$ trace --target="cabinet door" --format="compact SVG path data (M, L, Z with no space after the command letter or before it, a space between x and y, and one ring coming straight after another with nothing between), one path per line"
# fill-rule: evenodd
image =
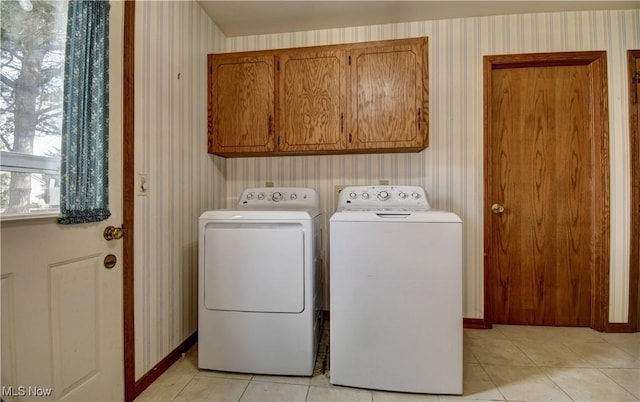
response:
M426 40L422 38L396 45L388 43L382 46L355 48L351 51L350 78L350 116L349 149L373 149L393 151L404 151L419 150L427 146L427 133L428 127L427 118L428 106L427 85Z
M228 156L273 151L275 143L273 134L275 105L275 83L274 56L245 56L226 54L224 55L209 55L209 114L208 118L209 128L208 148L210 153Z
M284 152L327 151L344 149L346 143L345 136L346 57L344 51L311 51L286 52L280 56L279 105L279 150Z

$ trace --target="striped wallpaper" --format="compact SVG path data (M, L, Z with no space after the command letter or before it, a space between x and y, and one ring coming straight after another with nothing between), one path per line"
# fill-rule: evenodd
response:
M224 207L225 181L225 159L207 154L206 67L206 53L224 47L224 36L195 2L152 2L140 1L136 3L135 38L135 173L148 175L149 195L135 197L134 265L136 378L142 376L197 329L197 220L202 211Z
M536 14L430 21L270 35L225 38L195 2L136 2L136 172L149 175L149 195L136 197L135 261L136 375L141 376L197 329L197 218L203 210L233 206L244 187L261 186L270 180L277 186L300 186L316 188L320 195L324 222L323 239L325 284L328 284L328 220L333 211L335 185L374 184L387 179L392 184L420 185L426 189L434 207L454 211L464 219L464 317L477 318L483 317L483 170L482 56L494 54L584 50L606 50L608 56L611 163L611 280L610 322L626 322L628 313L629 215L629 144L626 69L626 49L640 49L640 10ZM306 156L224 159L206 154L206 53L306 46L411 37L429 36L430 98L430 147L419 153L325 156Z

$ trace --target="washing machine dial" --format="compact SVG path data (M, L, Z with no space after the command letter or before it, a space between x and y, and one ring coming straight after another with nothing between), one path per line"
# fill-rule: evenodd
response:
M252 200L254 198L254 194L252 193L248 193L246 197L247 200Z
M363 200L364 198L365 200L370 198L370 194L367 192L363 192L362 196Z
M292 200L296 200L297 199L297 195L296 193L292 193L290 196L291 201Z
M357 194L355 192L351 192L349 195L349 198L354 199L358 198L357 197Z
M420 194L416 192L412 192L411 195L412 198L414 199L418 199L420 198Z
M377 196L379 200L384 201L386 201L388 198L389 200L390 195L387 191L380 191Z
M265 198L265 194L263 193L259 193L257 197L259 200L263 200Z
M401 199L406 199L407 195L407 194L403 192L399 192L398 197Z
M277 202L281 201L283 197L282 198L282 194L279 192L274 192L272 196L272 201Z

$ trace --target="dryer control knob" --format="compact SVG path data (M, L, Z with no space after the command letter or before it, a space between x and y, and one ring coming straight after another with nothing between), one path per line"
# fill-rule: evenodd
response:
M272 194L272 199L274 202L278 202L282 200L282 194L280 192L276 192Z
M248 193L246 197L247 200L250 200L254 198L254 194L252 193Z
M420 194L416 192L413 192L411 195L412 198L414 199L418 199L420 198Z
M297 199L297 195L296 193L292 193L290 196L291 201L292 200L296 200Z
M370 197L369 193L367 192L363 192L362 197L364 199L369 199Z
M265 198L265 194L263 193L259 193L257 198L260 200L263 200Z
M377 196L379 200L385 201L385 200L389 199L390 196L388 192L386 191L380 191Z
M355 192L351 192L349 195L349 196L351 199L355 199L357 198L357 194Z
M406 193L402 192L401 191L398 195L399 198L402 199L406 199L407 195Z

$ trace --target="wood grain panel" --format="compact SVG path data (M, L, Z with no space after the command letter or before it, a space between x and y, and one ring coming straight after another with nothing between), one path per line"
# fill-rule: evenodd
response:
M275 144L273 133L275 110L275 73L273 56L264 56L248 57L232 55L211 55L209 59L210 92L209 107L210 135L209 142L210 152L221 154L225 152L257 152L274 150Z
M302 53L288 52L280 56L279 127L279 151L289 151L337 150L345 148L345 134L346 59L344 51L331 51L329 52L306 52Z
M547 66L530 63L518 65L505 64L489 71L488 106L487 157L486 210L487 231L485 235L488 270L487 289L493 323L586 326L592 325L593 292L602 284L596 281L601 250L599 246L601 229L597 207L601 202L594 184L600 180L601 159L595 156L598 119L593 118L599 96L593 96L594 67L585 63L570 64L559 59ZM494 202L505 206L503 214L493 214L487 211Z
M351 66L350 77L350 147L354 149L406 147L423 147L426 137L422 119L426 112L423 108L423 88L426 84L422 45L415 40L414 43L396 46L363 48L353 49L350 55Z

